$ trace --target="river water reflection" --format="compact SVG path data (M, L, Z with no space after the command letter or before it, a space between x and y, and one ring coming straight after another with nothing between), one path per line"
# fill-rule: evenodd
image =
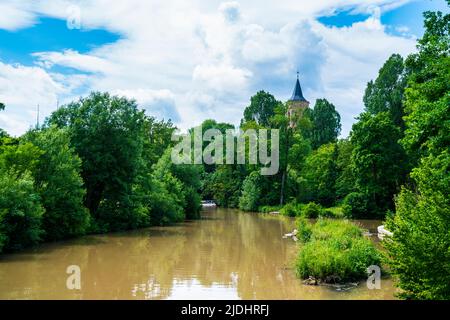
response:
M282 239L283 234L292 231L294 224L292 219L268 215L244 213L236 210L219 209L204 211L202 220L184 223L176 226L153 228L117 234L90 236L68 241L43 245L38 248L17 254L0 256L0 299L223 299L227 300L238 299L394 299L394 289L390 279L382 280L381 290L368 290L364 281L349 291L338 291L331 287L303 285L296 277L292 265L297 252L296 244L290 239ZM81 269L81 290L67 290L66 285L68 265L78 265ZM361 224L372 231L377 227L377 222L360 221Z

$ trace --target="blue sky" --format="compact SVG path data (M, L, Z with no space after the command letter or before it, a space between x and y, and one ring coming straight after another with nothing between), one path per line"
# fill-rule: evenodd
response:
M390 54L399 53L405 56L415 50L415 40L423 34L422 11L436 9L449 12L445 0L400 1L386 0L349 1L345 6L337 0L267 2L265 6L256 7L252 1L194 1L188 4L181 0L161 1L145 1L132 0L108 5L103 1L1 1L0 2L0 58L0 100L7 105L7 110L0 114L0 126L15 135L23 134L35 121L37 104L41 108L43 117L48 116L56 107L57 102L66 103L93 90L106 91L136 99L148 114L161 118L171 118L180 128L185 129L198 124L205 119L212 118L238 124L251 95L260 90L269 91L281 100L286 100L292 93L297 69L300 70L302 86L306 98L312 102L323 97L334 103L342 116L344 137L348 134L355 117L362 111L362 96L367 82L375 77L378 70ZM78 21L80 28L68 28L68 22Z

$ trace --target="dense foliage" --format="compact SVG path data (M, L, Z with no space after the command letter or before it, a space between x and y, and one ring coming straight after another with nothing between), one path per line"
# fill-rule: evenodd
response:
M426 31L418 46L419 52L408 57L406 63L411 72L405 96L406 113L405 120L405 137L401 140L415 168L411 174L412 181L403 188L396 200L396 213L388 219L387 226L394 234L386 243L389 257L388 261L393 273L399 281L398 285L402 289L401 297L413 299L450 299L450 291L450 155L449 151L450 125L450 14L444 15L439 12L426 12L425 17Z
M102 93L93 93L89 96L62 107L51 115L44 127L31 130L19 138L9 138L5 132L0 138L0 252L16 250L33 245L43 240L57 240L95 232L103 232L174 223L187 219L199 218L202 167L190 165L174 166L170 160L171 136L175 129L171 122L157 121L141 112L134 101Z

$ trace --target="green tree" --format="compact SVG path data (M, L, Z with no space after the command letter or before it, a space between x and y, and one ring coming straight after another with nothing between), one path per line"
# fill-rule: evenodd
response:
M41 225L41 219L44 212L44 209L40 203L40 197L34 188L32 176L28 172L18 178L11 175L6 171L0 170L0 252L5 251L13 251L37 244L41 239L42 232Z
M329 206L334 203L336 196L335 186L338 175L337 163L338 151L336 144L331 143L322 146L313 152L306 158L305 163L301 171L302 184L300 199L303 202L312 200L324 205Z
M161 158L166 150L174 144L171 139L173 133L176 129L171 121L157 121L154 117L150 117L146 116L144 120L144 132L143 157L147 167L149 169Z
M450 299L450 203L448 195L450 188L450 159L449 148L450 80L449 76L450 63L449 59L450 35L450 14L444 15L440 12L425 12L425 33L418 46L419 52L408 57L406 64L411 71L405 98L406 113L405 120L406 131L402 142L417 167L411 173L412 182L403 188L396 201L396 214L388 219L387 226L394 234L385 243L388 250L389 262L393 274L398 280L398 286L402 289L401 296L405 298L418 299Z
M353 173L356 178L356 188L359 193L364 195L368 205L366 212L367 217L383 216L387 210L393 209L393 201L394 195L400 190L400 186L405 180L406 170L404 150L398 142L400 138L400 129L392 122L389 112L381 112L375 115L365 113L361 114L358 122L352 126L351 141L354 147L352 154L352 167Z
M338 151L337 165L338 175L336 182L336 200L342 200L345 196L354 191L355 183L356 178L355 177L352 170L351 161L353 149L353 145L349 139L343 139L338 141L337 145Z
M315 104L314 108L310 113L311 119L313 124L312 129L311 136L311 140L313 149L316 149L322 145L332 142L335 142L341 131L341 119L339 114L336 110L335 106L329 102L325 99L318 99Z
M447 149L438 156L429 156L423 159L420 166L412 171L411 175L416 185L414 189L403 188L396 201L396 214L387 221L387 228L393 232L393 237L384 242L390 258L388 261L393 274L399 279L398 285L402 290L401 297L416 299L450 299L450 200L449 196L450 184L450 154Z
M249 106L244 110L244 119L246 122L251 121L256 121L256 123L264 127L270 127L270 120L275 114L275 108L281 104L281 102L277 101L273 95L264 91L260 91L251 98L251 102Z
M426 31L418 46L419 53L410 55L406 61L406 65L411 71L406 91L405 106L406 115L405 119L407 126L402 143L415 164L418 164L421 156L426 156L431 153L438 154L450 145L450 102L450 75L448 71L450 67L450 14L444 15L440 12L425 12L425 23Z
M51 116L47 123L56 125L61 128L67 127L70 137L72 146L82 160L82 175L87 191L85 204L94 219L93 230L97 231L120 230L138 227L142 217L134 209L136 204L132 200L133 186L141 167L144 132L144 113L138 110L135 101L110 95L106 93L92 93L89 97L83 98L60 109Z
M39 157L42 155L42 151L30 143L19 144L18 139L2 138L0 141L0 251L11 251L18 250L36 244L40 241L42 233L41 224L41 219L44 212L44 209L40 203L40 197L34 187L34 181L31 174L38 162Z
M256 211L260 203L260 197L262 196L260 184L260 180L262 179L260 175L256 170L246 177L243 183L242 194L239 200L239 209L246 211Z
M239 200L241 193L242 184L246 176L246 171L244 165L219 165L215 172L206 176L203 185L203 197L207 199L213 199L220 207L226 207L237 208L239 205Z
M365 105L365 111L375 115L380 112L389 112L395 125L399 126L403 131L404 127L403 117L404 113L403 108L403 97L407 79L404 66L403 58L398 54L393 54L385 63L379 72L377 79L368 83L363 100Z
M81 167L81 160L70 146L70 139L66 130L59 129L55 127L51 127L41 131L31 131L25 137L26 140L31 142L43 151L36 166L33 171L36 189L39 192L45 212L43 216L43 225L46 240L57 240L85 234L89 226L90 218L89 213L83 204L85 194L85 190L83 186L83 181L80 175Z

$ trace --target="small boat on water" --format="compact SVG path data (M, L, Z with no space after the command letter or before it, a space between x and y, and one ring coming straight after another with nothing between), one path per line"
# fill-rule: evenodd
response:
M216 203L212 200L205 200L201 201L201 203L202 207L206 208L209 207L209 208L213 207L217 207Z

